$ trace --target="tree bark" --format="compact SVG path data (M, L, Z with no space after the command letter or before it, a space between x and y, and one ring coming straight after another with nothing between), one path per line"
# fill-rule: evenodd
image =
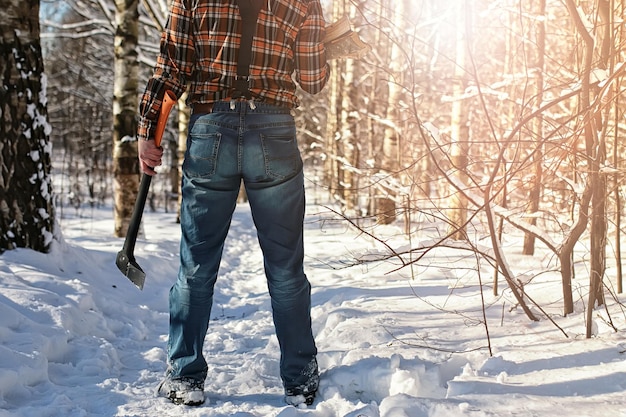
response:
M541 195L543 187L543 164L544 155L542 142L544 134L543 129L544 118L540 112L534 122L533 132L537 150L533 155L534 176L532 181L529 199L530 205L528 209L530 216L529 223L534 226L538 223L536 215L539 211ZM539 18L536 23L537 54L535 68L536 72L535 81L536 94L535 99L536 104L534 108L538 108L543 104L544 89L545 50L546 46L546 24L545 19ZM533 255L535 248L535 236L527 232L524 237L523 252L524 255ZM546 0L540 0L537 16L546 16Z
M0 252L19 247L28 248L47 253L54 238L55 212L53 202L51 178L51 145L49 140L50 128L47 115L46 80L40 42L39 9L39 0L1 0L0 27L0 76L2 80L0 91L0 166L2 170L0 177Z
M113 107L113 129L114 201L114 236L119 237L125 237L133 210L138 191L140 175L136 140L138 96L138 55L137 51L139 14L138 9L138 0L116 0L115 67Z
M324 149L324 178L332 198L341 199L341 187L340 172L338 160L338 141L340 137L340 124L341 108L340 91L342 91L342 76L343 64L339 59L330 61L331 72L331 76L328 82L328 107L326 127L326 139ZM340 18L345 12L345 0L335 0L333 4L331 18L333 22Z
M615 201L615 233L614 242L616 257L615 263L616 267L616 278L617 294L623 294L623 273L621 247L622 231L621 233L622 212L623 204L621 194L622 189L621 185L622 177L619 173L613 176L614 182L614 188L613 192ZM623 169L623 160L620 156L624 149L623 144L621 144L619 129L615 128L613 134L613 166L619 171ZM621 79L615 81L614 92L613 91L614 100L613 113L615 127L619 126L621 117L620 107L622 103L620 99L620 91L622 91ZM611 9L612 13L610 21L614 26L614 16L622 16L624 12L624 5L621 1L619 7L613 2ZM621 25L615 36L619 39L624 39L624 26ZM619 62L620 56L615 56L614 61Z
M180 209L182 202L182 197L181 182L183 174L182 171L182 167L187 146L188 130L191 113L191 109L185 104L188 94L186 93L179 99L178 108L178 137L176 151L176 170L175 183L171 182L172 190L173 192L176 185L177 203L177 223L180 223ZM172 175L172 179L174 180L174 175Z
M381 168L383 176L399 180L400 162L400 149L399 106L402 90L400 79L403 66L403 47L400 36L391 44L390 53L389 73L387 105L385 117L389 123L385 127L383 140ZM379 197L377 205L377 222L383 224L390 224L396 220L397 194L396 190L383 182L383 194ZM398 1L394 4L392 17L395 29L400 33L403 26L404 12L404 1Z
M573 0L566 0L566 5L577 29L583 41L583 57L581 83L580 110L583 115L583 128L586 150L586 154L590 172L589 179L592 192L591 200L592 208L590 219L591 223L590 236L590 286L587 312L586 335L589 339L592 335L592 320L595 307L604 303L603 296L603 278L606 266L605 254L607 238L606 211L606 177L600 173L600 167L605 161L606 150L603 143L600 139L595 121L595 115L591 105L591 75L595 43L593 38L585 27Z
M465 88L466 70L466 58L468 47L468 9L469 5L466 0L461 0L456 11L457 20L455 77L454 94L455 99L452 105L451 120L451 138L452 142L451 153L451 161L454 166L457 176L462 178L467 170L469 134L467 111L464 107L464 101L460 98ZM453 192L448 211L448 216L452 230L451 238L455 240L461 240L466 238L465 227L467 216L467 202L463 195L457 192Z
M341 158L339 164L341 171L341 187L340 185L342 206L346 212L351 213L355 208L358 197L356 187L356 180L355 169L358 164L359 149L355 131L358 121L354 120L353 113L356 110L353 101L353 97L355 88L353 84L354 78L355 63L353 59L348 59L344 62L342 75L344 87L340 102L341 102L340 123L340 138L339 145Z

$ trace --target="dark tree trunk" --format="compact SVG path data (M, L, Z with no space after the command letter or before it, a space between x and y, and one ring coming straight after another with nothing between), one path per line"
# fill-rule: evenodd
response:
M0 18L0 74L2 81L0 92L0 166L2 170L0 177L0 251L22 247L44 252L48 252L54 233L54 211L50 173L51 169L51 148L49 140L50 128L47 118L44 69L39 34L39 0L0 0L2 11Z

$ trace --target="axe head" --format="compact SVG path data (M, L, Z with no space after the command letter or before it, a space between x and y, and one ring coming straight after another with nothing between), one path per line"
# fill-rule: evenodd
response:
M129 257L125 250L121 250L117 255L116 260L116 264L119 270L127 277L142 291L144 284L146 275L142 269L137 263L133 257Z

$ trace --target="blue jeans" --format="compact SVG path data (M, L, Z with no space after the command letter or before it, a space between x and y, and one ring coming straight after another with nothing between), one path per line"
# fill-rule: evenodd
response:
M303 225L305 202L302 162L297 145L295 123L289 109L261 103L254 110L245 101L236 103L233 110L228 102L217 102L210 114L194 114L190 121L187 149L183 166L181 221L180 269L177 280L170 291L170 329L168 347L168 377L187 377L204 381L209 370L202 353L203 343L208 327L218 269L242 180L245 187L264 260L264 267L270 293L274 324L281 351L280 374L286 388L306 384L311 376L311 364L315 365L313 373L317 376L316 347L311 328L310 307L310 284L303 270Z

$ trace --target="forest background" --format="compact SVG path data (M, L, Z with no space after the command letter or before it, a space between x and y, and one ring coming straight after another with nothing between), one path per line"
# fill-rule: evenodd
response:
M431 249L450 245L476 257L477 274L485 264L494 270L493 291L498 293L498 278L502 278L530 320L537 320L542 307L533 303L533 276L510 270L501 238L511 231L526 235L519 252L531 256L541 244L552 254L542 259L543 271L560 271L563 286L561 301L564 316L575 309L572 281L576 275L589 281L586 297L587 337L593 336L591 314L609 296L622 292L622 233L624 153L624 4L616 0L459 0L442 2L433 0L323 0L328 22L348 14L356 31L373 49L360 60L345 59L332 61L333 77L323 94L304 98L296 117L301 131L300 143L311 187L327 190L336 204L335 215L384 245L386 237L378 234L384 224L401 223L408 238L429 232L431 239L417 239L406 248L387 247L384 256L410 271ZM54 217L84 205L100 206L114 199L115 236L125 235L139 180L135 136L138 98L153 67L167 13L167 1L111 0L2 0L8 11L0 21L3 35L2 148L3 183L0 199L2 218L2 248L29 247L46 252L54 232ZM177 211L178 181L189 111L182 102L171 118L164 141L168 166L161 167L150 193L149 210ZM26 79L30 94L13 94L16 70L24 70L24 63L34 63ZM26 30L14 30L14 12L30 24ZM607 262L614 266L615 276L606 277ZM9 130L9 116L18 123ZM53 171L57 182L48 179Z

